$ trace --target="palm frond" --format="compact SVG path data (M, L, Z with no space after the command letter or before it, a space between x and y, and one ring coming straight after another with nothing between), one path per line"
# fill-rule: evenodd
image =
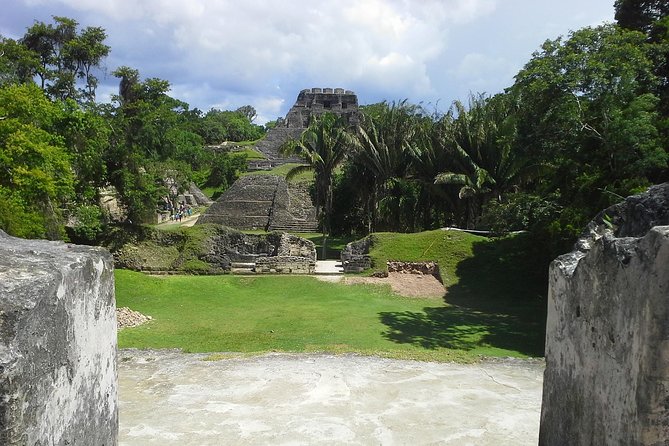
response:
M299 165L290 169L286 174L286 181L290 181L301 174L314 171L314 167L310 165Z

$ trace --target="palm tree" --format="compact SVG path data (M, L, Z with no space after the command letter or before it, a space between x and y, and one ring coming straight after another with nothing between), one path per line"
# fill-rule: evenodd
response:
M448 184L460 186L458 197L466 202L466 227L472 226L483 202L491 198L501 201L504 193L514 190L546 170L546 165L531 164L529 158L522 156L513 146L516 136L516 124L511 102L507 96L499 95L488 98L481 96L471 96L467 107L457 100L453 105L440 124L444 148L452 157L451 167L435 176L435 184Z
M344 118L330 113L326 113L320 116L312 118L310 125L297 140L291 140L282 146L281 153L286 156L297 155L303 158L307 164L294 167L287 174L286 179L289 180L306 171L313 171L315 175L316 209L323 222L323 234L330 234L330 219L332 208L333 177L336 168L343 162L354 143L352 134L347 131L347 123Z
M379 203L387 200L389 193L389 189L395 189L400 186L398 182L408 177L410 170L412 155L416 150L416 145L419 127L419 121L422 111L418 106L409 104L406 100L388 105L385 101L374 108L375 113L371 114L363 113L360 123L357 129L355 150L355 161L365 167L372 179L372 188L366 199L368 216L368 231L372 232L376 225ZM398 220L400 216L396 215L394 220Z

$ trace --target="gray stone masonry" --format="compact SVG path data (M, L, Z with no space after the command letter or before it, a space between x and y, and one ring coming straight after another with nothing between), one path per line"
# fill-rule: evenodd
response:
M267 158L268 162L262 163L251 161L248 165L254 170L270 168L285 163L300 163L304 161L299 158L295 157L284 158L279 152L280 146L292 139L298 139L311 122L313 117L329 112L345 117L350 126L354 126L359 123L359 115L358 100L356 94L352 91L339 88L313 88L303 90L299 93L295 103L291 108L284 119L280 120L277 126L269 130L263 140L259 141L255 148Z
M315 270L315 261L304 257L288 256L277 256L275 257L261 257L256 259L255 268L255 273L266 274L313 274Z
M321 115L328 112L346 117L350 125L354 125L359 122L358 109L358 100L356 94L350 90L326 88L314 88L302 90L299 94L296 101L287 114L285 124L288 128L305 128L309 126L312 117Z
M440 273L439 265L435 262L415 262L393 261L387 261L388 273L395 272L408 274L427 275L431 275L441 282L442 280Z
M315 209L308 194L303 186L289 184L281 177L269 175L250 175L240 178L212 205L207 210L198 220L196 224L215 223L242 230L258 230L305 232L315 232L317 228Z
M281 233L279 245L277 249L276 255L286 257L303 257L315 263L317 256L314 243L309 240L286 233Z
M269 130L264 138L256 144L255 149L262 153L266 157L269 162L268 168L270 168L287 163L302 163L303 159L296 157L285 157L280 154L279 149L283 144L292 139L299 139L305 128L296 128L276 127ZM258 166L253 169L253 164L259 164L255 161L249 161L250 170L262 170L263 168Z
M116 349L116 327L113 264L108 252L100 248L84 247L56 242L24 240L8 236L0 230L0 444L5 446L46 445L81 445L112 446L117 444L118 427Z
M223 193L215 203L210 206L207 210L198 220L196 224L215 223L238 229L252 230L256 229L265 230L269 224L270 213L278 183L279 177L267 175L254 175L239 178L230 188Z
M189 192L195 199L197 205L208 206L214 202L206 196L194 183L190 183L189 188Z
M604 211L591 223L577 244L577 250L556 259L550 267L546 343L546 359L539 445L666 445L669 437L669 225L669 183L650 188L648 193L632 197Z
M373 241L371 235L364 238L347 244L341 252L340 257L342 262L342 266L345 273L350 273L361 272L367 269L371 268L371 259L369 255L369 251Z

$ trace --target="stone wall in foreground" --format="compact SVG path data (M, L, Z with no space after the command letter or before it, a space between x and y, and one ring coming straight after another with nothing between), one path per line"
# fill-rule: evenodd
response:
M602 212L589 226L577 245L577 250L556 259L550 268L546 346L546 364L539 445L665 445L669 436L669 225L669 184L654 187L646 194L630 197L624 202Z
M9 237L0 230L0 444L7 446L30 445L116 445L118 428L116 356L116 328L113 265L111 256L103 249L64 244L59 242L31 241Z

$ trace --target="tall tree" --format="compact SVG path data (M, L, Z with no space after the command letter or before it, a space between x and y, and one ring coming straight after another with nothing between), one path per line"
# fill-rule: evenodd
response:
M40 61L38 55L20 43L14 40L0 36L0 86L19 83L23 84L33 82L33 77L37 72L40 66Z
M22 44L36 55L39 61L39 65L35 71L40 80L40 86L52 97L58 99L75 99L83 101L93 101L95 97L95 90L97 86L97 78L92 74L92 69L100 66L101 62L108 54L111 48L103 43L107 36L104 30L98 27L87 27L80 34L77 30L78 22L70 18L53 16L54 24L48 24L41 22L35 22L27 31L21 40ZM81 90L77 90L77 79L84 79L85 85Z
M411 104L405 100L398 103L380 103L363 110L361 121L357 129L354 162L361 164L369 173L372 184L370 192L365 198L369 212L368 227L370 232L376 230L377 218L380 203L392 201L390 209L394 216L395 224L399 218L399 202L395 199L399 194L400 182L408 177L412 161L420 146L422 110L419 106Z
M97 77L93 74L93 69L99 68L103 59L110 53L110 47L104 44L107 37L105 30L100 27L87 27L78 35L69 41L66 48L67 56L76 67L76 76L84 80L85 84L80 90L82 96L85 100L94 101L98 81Z
M317 214L321 215L324 234L329 234L331 229L330 224L330 218L332 209L333 177L335 170L346 158L354 144L354 136L348 131L346 119L330 113L326 113L313 119L309 126L298 140L291 140L282 147L282 153L286 155L297 155L303 158L307 164L295 167L288 172L287 176L288 180L305 171L313 171L315 175L315 182Z
M11 85L0 88L0 172L0 227L11 234L24 237L46 237L52 239L59 239L63 237L63 218L61 210L74 196L74 180L70 158L64 145L64 140L55 131L57 121L61 118L62 112L57 104L51 103L40 89L32 83L27 85Z
M543 171L543 166L532 162L530 158L524 156L514 149L516 134L516 124L515 115L508 97L503 94L490 98L480 95L470 97L468 107L456 100L446 116L442 119L443 137L442 143L445 151L451 155L451 169L437 175L434 183L457 185L459 198L467 202L466 223L467 227L472 227L485 201L491 198L501 201L504 193L514 190Z
M618 24L625 28L641 31L649 34L653 26L660 19L669 15L669 3L665 0L616 0L614 5L615 9L615 18Z
M661 81L655 74L653 48L642 33L623 29L615 25L603 25L595 28L585 28L572 33L565 39L547 41L518 74L511 90L519 101L519 145L525 155L554 164L556 171L547 187L560 190L564 205L576 210L581 216L576 226L583 224L599 209L607 206L619 196L626 196L652 183L669 179L667 169L668 156L659 136L658 92Z

